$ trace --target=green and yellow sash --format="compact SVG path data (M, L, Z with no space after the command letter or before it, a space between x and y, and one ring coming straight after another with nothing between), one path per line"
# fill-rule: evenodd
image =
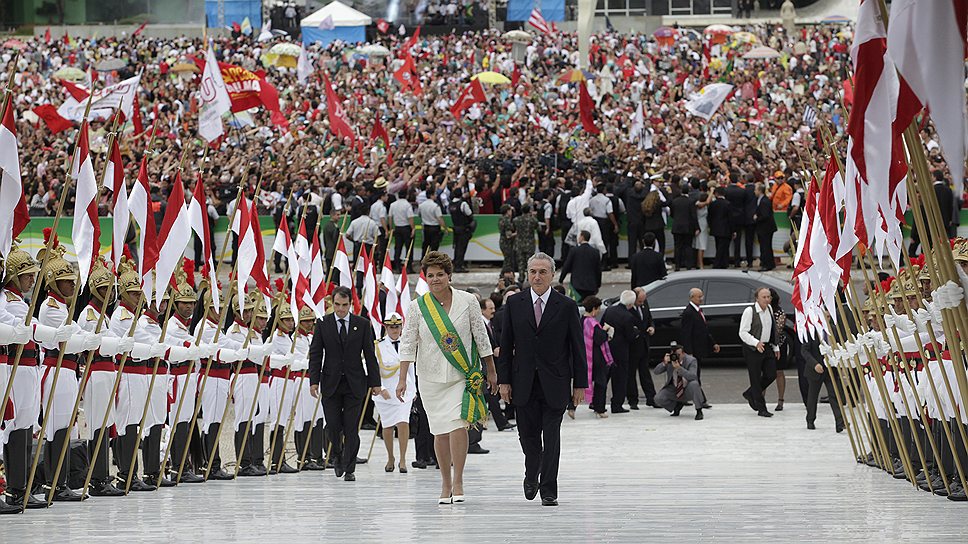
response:
M465 376L465 389L462 402L461 418L471 424L487 419L487 404L484 394L484 377L481 370L476 343L472 340L470 359L448 315L430 292L416 299L419 309L440 350L451 365Z

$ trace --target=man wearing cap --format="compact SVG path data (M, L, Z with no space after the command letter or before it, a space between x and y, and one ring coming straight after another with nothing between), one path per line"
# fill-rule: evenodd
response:
M88 450L91 456L98 441L106 442L98 449L98 457L90 461L93 465L91 496L123 496L124 492L115 486L110 475L109 452L106 441L97 436L115 425L113 410L102 428L101 424L109 406L114 402L114 384L116 377L115 357L131 350L135 340L129 336L119 336L110 330L107 319L101 315L102 308L114 302L114 289L115 277L110 268L110 264L98 258L92 268L88 283L91 299L78 318L78 324L86 331L92 333L101 329L101 345L90 361L91 366L83 393L84 407L88 422L88 428L92 429Z
M14 244L4 264L3 291L0 297L0 322L13 327L13 334L5 335L0 356L0 384L5 392L15 359L18 345L24 345L7 406L0 410L0 415L6 420L4 429L6 441L3 446L4 469L7 482L5 503L0 506L0 513L19 513L24 503L31 458L33 428L39 419L41 411L41 369L38 365L41 361L37 341L62 342L70 339L72 328L65 326L53 328L40 324L36 318L29 318L30 325L23 327L29 308L23 294L30 292L40 267L28 253ZM30 495L27 501L27 509L46 508L47 502ZM13 414L8 414L12 406Z

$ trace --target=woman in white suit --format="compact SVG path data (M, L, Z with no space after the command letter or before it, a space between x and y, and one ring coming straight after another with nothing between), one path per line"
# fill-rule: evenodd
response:
M468 427L486 420L487 414L481 360L486 366L486 381L493 393L497 391L497 378L490 344L477 299L473 294L453 289L450 284L454 264L447 255L433 250L425 256L421 264L430 292L418 298L410 305L404 327L399 354L400 366L396 397L403 402L409 386L408 373L410 365L415 363L420 395L427 415L442 479L442 488L438 504L464 503L463 472L468 446Z

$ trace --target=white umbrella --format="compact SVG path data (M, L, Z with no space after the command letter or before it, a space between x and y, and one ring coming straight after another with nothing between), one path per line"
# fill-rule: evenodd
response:
M381 57L385 57L390 56L391 53L389 49L381 45L377 44L372 44L363 47L358 50L359 53L370 56Z
M780 53L774 49L766 46L758 46L753 48L742 56L745 59L768 59L780 57Z
M512 42L519 43L531 43L533 40L533 36L529 32L522 30L513 30L507 32L503 34L503 38Z

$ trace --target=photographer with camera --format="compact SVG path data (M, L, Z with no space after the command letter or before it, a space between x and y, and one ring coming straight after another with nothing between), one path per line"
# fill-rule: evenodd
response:
M670 411L672 416L679 416L681 410L688 402L692 402L696 409L695 421L704 419L702 409L704 398L698 379L697 369L698 365L696 358L683 352L683 347L673 342L670 353L665 354L662 361L653 369L653 373L657 375L666 374L666 381L663 387L659 390L654 399L656 405Z

